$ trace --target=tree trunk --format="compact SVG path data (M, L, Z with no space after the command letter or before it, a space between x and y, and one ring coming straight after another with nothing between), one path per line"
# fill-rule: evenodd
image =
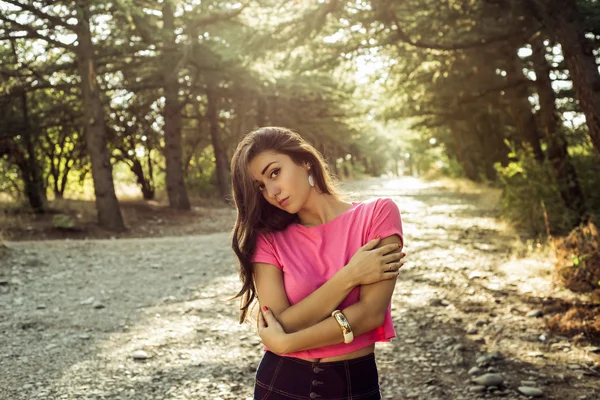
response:
M29 122L27 96L25 92L22 95L22 100L24 129L24 133L26 145L26 155L23 160L21 171L25 187L25 193L29 203L36 214L44 214L47 210L47 202L46 189L43 178L41 168L37 160L35 148L32 136L32 128Z
M136 176L137 182L141 189L143 196L143 200L150 200L154 199L155 192L152 183L145 177L141 162L134 156L131 160L133 164L130 169L134 174Z
M476 166L472 159L471 154L465 144L463 137L459 128L454 126L450 128L451 133L454 140L455 146L455 151L457 156L457 160L462 167L465 174L467 178L473 181L479 181L479 177Z
M267 118L266 116L267 110L267 106L266 101L263 97L259 97L257 100L257 116L256 123L258 128L266 126L266 122Z
M85 135L87 147L91 160L91 168L94 185L99 226L115 231L123 231L125 228L115 192L109 153L107 146L104 116L104 111L100 96L100 92L97 82L94 59L94 52L89 24L89 15L88 2L80 1L77 5L78 18L77 35L78 33L77 61L81 82L83 96Z
M600 158L600 76L593 51L595 46L585 37L585 24L582 15L578 9L576 0L551 0L549 5L545 10L544 17L548 26L553 32L556 38L561 45L563 54L573 85L574 90L579 101L580 107L585 116L592 144Z
M170 0L165 0L162 11L163 15L163 32L165 39L163 43L163 70L165 105L164 110L164 127L167 193L170 207L176 209L187 210L191 209L184 180L183 170L180 104L178 96L179 87L178 78L178 61L176 45L174 17L174 10Z
M510 112L514 121L516 132L520 139L531 145L535 159L541 164L544 160L544 154L541 148L540 141L540 133L533 114L531 105L528 100L529 94L527 85L523 83L511 89L508 98ZM511 47L506 53L508 57L507 64L507 75L508 79L516 81L524 79L522 68L522 63L515 50Z
M583 220L586 211L583 193L578 180L575 168L568 153L568 143L562 132L558 127L559 118L555 101L555 94L551 86L550 73L550 67L545 57L546 51L542 38L539 38L532 43L534 69L536 76L540 107L540 117L543 130L548 141L547 157L551 163L554 177L557 182L560 194L566 207L573 211L576 217L573 222L573 228Z
M210 134L215 157L216 177L221 199L226 200L229 194L229 179L227 158L224 145L221 141L218 117L218 96L215 88L213 84L209 84L207 91L207 115L210 126Z

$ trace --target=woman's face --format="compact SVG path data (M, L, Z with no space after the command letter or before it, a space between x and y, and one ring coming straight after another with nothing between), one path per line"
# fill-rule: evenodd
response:
M296 213L300 210L307 200L309 196L311 188L308 182L308 164L301 166L296 165L289 156L271 151L263 151L253 158L249 165L249 171L257 191L261 192L265 199L273 205L290 213Z

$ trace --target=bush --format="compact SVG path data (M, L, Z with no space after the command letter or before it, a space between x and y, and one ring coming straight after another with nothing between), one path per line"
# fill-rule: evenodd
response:
M495 166L502 188L502 216L509 220L519 231L528 233L534 236L543 236L547 230L552 234L563 234L568 232L577 218L574 212L566 207L559 193L558 186L554 180L549 162L539 164L534 158L531 150L513 149L508 156L515 159L504 166L497 162Z

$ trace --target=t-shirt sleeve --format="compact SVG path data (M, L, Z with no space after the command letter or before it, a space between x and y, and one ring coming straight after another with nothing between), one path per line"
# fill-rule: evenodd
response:
M274 265L280 269L283 269L276 255L276 251L272 244L267 237L268 236L258 233L256 241L256 248L252 257L251 258L251 262L257 262L266 263Z
M374 238L378 235L380 235L382 239L392 235L397 234L401 239L402 243L402 247L404 247L404 241L401 217L400 211L396 203L390 198L378 198L375 202L371 224L369 232L369 238Z

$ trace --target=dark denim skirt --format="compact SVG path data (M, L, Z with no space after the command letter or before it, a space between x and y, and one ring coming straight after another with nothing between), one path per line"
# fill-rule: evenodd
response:
M374 353L354 359L329 362L313 362L296 358L280 356L266 350L257 370L254 391L254 400L281 400L286 399L309 400L313 399L328 400L377 400L381 399L378 380L378 373Z

